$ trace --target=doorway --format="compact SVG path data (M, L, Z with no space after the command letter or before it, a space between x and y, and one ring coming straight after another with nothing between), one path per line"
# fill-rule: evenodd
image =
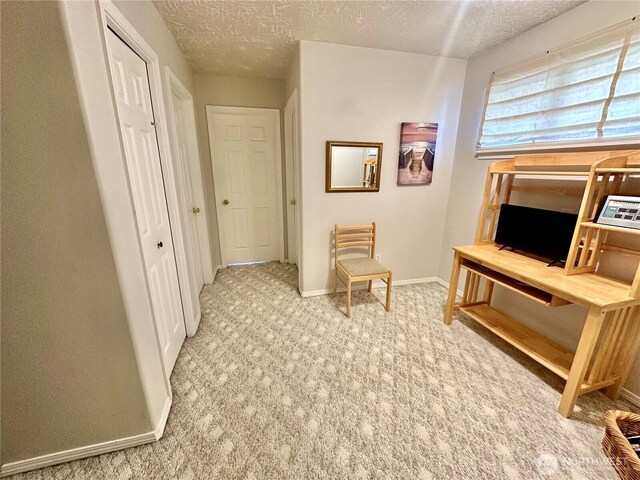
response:
M171 226L155 125L155 121L146 62L118 36L109 28L106 33L110 68L125 156L129 182L150 295L166 374L170 375L186 335L183 308Z
M282 191L282 163L280 139L280 113L278 109L206 106L217 216L222 262L223 266L238 264L278 260L284 261L283 198Z

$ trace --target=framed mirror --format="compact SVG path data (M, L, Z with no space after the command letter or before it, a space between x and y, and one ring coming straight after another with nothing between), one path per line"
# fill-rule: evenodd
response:
M379 191L383 143L328 141L326 145L326 192L375 192Z

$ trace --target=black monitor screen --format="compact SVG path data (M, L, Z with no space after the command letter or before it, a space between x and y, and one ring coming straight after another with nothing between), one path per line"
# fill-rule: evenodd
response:
M529 253L557 262L566 260L570 247L578 216L575 214L513 205L501 204L499 219L496 232L495 243L507 247Z

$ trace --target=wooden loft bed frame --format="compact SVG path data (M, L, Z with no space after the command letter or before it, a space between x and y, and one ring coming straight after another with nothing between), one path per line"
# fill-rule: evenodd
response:
M444 321L448 324L452 323L454 311L460 310L567 381L558 412L567 417L571 415L578 395L606 388L606 394L612 398L618 398L640 345L640 263L630 283L609 278L598 273L598 268L603 250L609 255L640 258L640 248L622 247L607 243L607 237L612 233L639 237L640 230L598 224L593 221L604 196L619 193L630 187L626 194L640 195L640 186L632 186L631 176L640 176L640 149L627 151L524 155L493 163L488 171L475 244L455 248L449 295ZM564 269L548 268L545 262L513 252L499 249L494 241L500 204L510 203L513 192L582 197L570 250ZM576 353L572 352L518 322L491 306L494 284L499 285L549 307L578 303L589 310ZM547 179L547 186L534 186L513 183L517 177ZM466 282L461 302L457 303L457 286L461 268L466 270ZM580 188L558 185L558 180L584 177L584 186Z

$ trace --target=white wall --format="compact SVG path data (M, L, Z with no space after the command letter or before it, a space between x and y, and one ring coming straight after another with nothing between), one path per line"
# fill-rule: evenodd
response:
M376 221L378 228L378 252L397 280L425 278L437 275L444 228L444 215L447 205L466 62L461 60L330 44L302 41L300 45L300 94L302 138L302 234L304 242L301 291L306 293L329 289L332 269L332 235L334 224L359 224ZM345 140L383 143L380 193L325 193L325 144L326 140ZM433 183L429 186L397 187L396 183L400 128L401 122L438 122L439 127Z
M574 9L484 53L468 62L455 154L455 159L439 273L442 279L449 280L453 255L451 250L452 246L473 243L487 169L491 162L477 160L474 156L486 88L492 72L504 67L632 17L640 11L637 2L605 2L591 1ZM496 300L503 310L511 312L533 328L548 335L569 348L575 348L585 313L581 308L573 306L556 309L545 309L531 303L514 294L498 292ZM640 360L637 359L626 386L634 392L640 395Z
M206 110L206 105L268 108L283 109L286 102L285 95L285 81L278 79L248 78L208 74L195 74L195 104L204 191L205 200L207 204L207 212L212 256L214 265L221 265L221 259L217 218L217 212L215 202L210 149L207 125Z

